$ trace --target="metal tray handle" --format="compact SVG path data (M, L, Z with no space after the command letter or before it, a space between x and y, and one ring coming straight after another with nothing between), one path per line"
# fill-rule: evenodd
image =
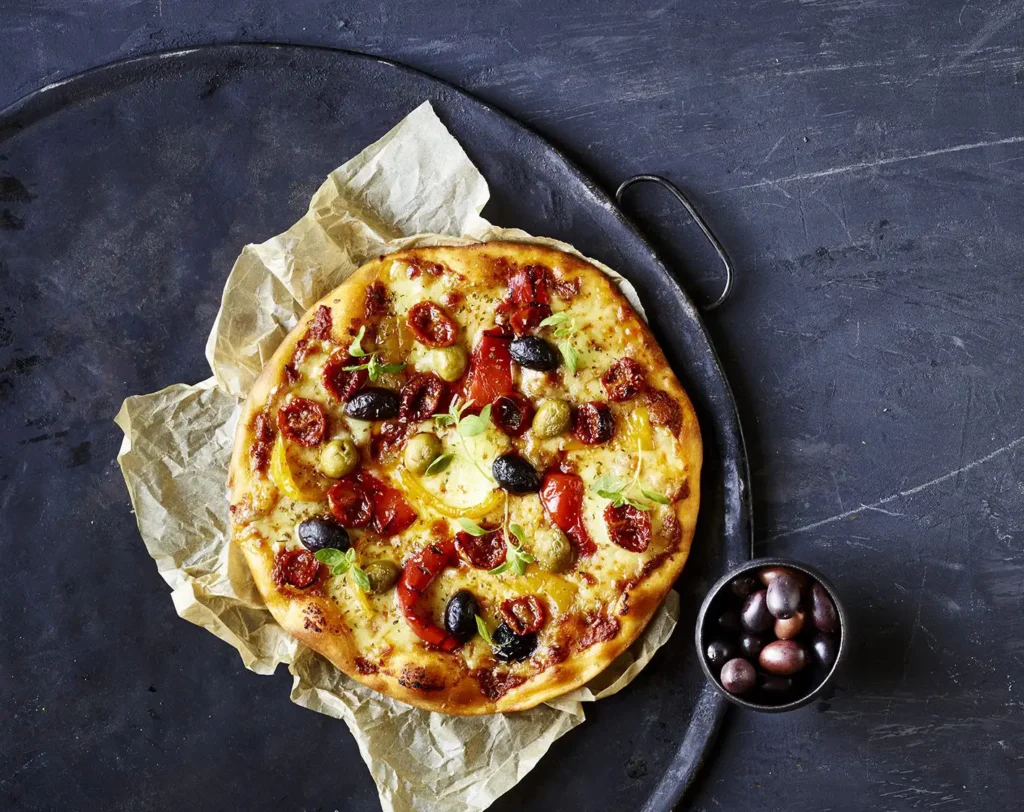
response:
M735 274L732 262L724 248L705 221L680 189L664 177L651 174L638 174L623 181L615 192L615 197L617 204L622 205L622 197L625 190L635 184L643 182L653 182L668 190L678 201L696 223L716 252L725 268L726 276L725 286L718 298L714 301L701 307L702 311L709 312L719 308L730 296L733 290Z

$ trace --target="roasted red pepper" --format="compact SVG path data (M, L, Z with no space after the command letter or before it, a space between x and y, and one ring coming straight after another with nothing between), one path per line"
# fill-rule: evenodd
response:
M549 472L545 477L540 490L540 499L548 517L558 528L564 532L576 547L579 555L588 556L596 552L596 545L590 536L584 524L582 510L584 491L584 481L576 474L557 472Z
M510 346L512 337L499 329L495 328L485 331L472 353L465 393L466 399L472 402L478 410L493 402L496 398L513 393L512 365Z
M450 538L429 545L411 557L405 564L397 585L397 599L404 616L413 632L427 643L446 652L452 652L460 646L460 642L454 637L436 624L418 605L419 600L436 576L445 568L454 564L456 560L454 543Z

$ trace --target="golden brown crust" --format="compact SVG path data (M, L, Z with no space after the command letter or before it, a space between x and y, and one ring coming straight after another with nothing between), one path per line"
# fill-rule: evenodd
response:
M526 709L586 683L615 659L639 636L685 565L693 536L699 503L701 438L694 410L653 336L612 282L593 266L574 256L533 244L488 243L466 246L410 249L370 262L312 308L284 340L255 383L239 419L229 477L233 536L244 554L257 585L276 621L299 640L327 658L350 677L388 696L427 710L459 715L473 715ZM257 530L252 518L274 512L275 487L262 473L254 471L252 450L257 431L266 428L257 418L288 386L295 354L314 323L314 333L323 333L322 310L317 323L318 305L328 305L333 313L333 340L345 348L358 323L388 307L375 284L396 259L421 273L436 273L436 266L457 265L463 279L449 299L457 306L474 269L513 267L536 264L559 268L562 290L572 296L581 279L584 287L572 300L588 297L616 310L615 319L628 339L631 353L646 360L651 386L679 408L678 420L669 420L686 473L673 495L678 498L654 528L660 548L637 573L622 572L620 600L564 617L551 638L559 643L534 655L546 665L539 673L450 665L451 656L423 649L419 658L392 661L360 650L336 601L322 588L300 590L276 584L273 577L274 540ZM381 613L390 612L404 624L398 609L378 598Z

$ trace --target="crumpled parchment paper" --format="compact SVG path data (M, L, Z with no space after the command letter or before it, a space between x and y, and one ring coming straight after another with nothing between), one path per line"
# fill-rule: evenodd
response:
M382 138L333 172L313 196L306 214L286 232L259 245L246 245L231 271L205 352L214 376L195 385L175 384L155 393L127 398L115 420L125 434L118 457L145 545L169 585L177 613L235 647L248 670L267 675L284 662L294 676L291 698L296 704L346 721L376 784L385 812L458 812L484 809L523 778L556 740L584 720L583 702L599 700L624 688L668 639L678 620L678 595L672 591L638 642L586 686L528 711L485 717L453 717L430 713L393 701L357 683L279 627L264 606L241 554L229 542L226 478L239 406L270 355L306 310L366 261L412 244L453 244L500 239L537 242L579 254L565 243L493 226L479 215L490 194L485 180L426 102ZM644 313L631 286L610 268L589 260L616 279L638 312Z

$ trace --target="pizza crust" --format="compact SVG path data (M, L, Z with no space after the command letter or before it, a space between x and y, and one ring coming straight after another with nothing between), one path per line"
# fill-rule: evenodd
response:
M260 592L276 621L299 641L321 654L353 679L392 698L426 710L457 715L478 715L527 709L585 684L625 651L641 633L682 570L689 553L698 513L702 446L698 423L691 403L650 332L612 282L597 269L577 257L534 244L486 243L467 246L408 249L368 263L310 309L267 362L246 402L238 422L228 481L232 511L232 537L243 553ZM404 656L390 667L380 668L357 646L352 629L326 585L325 573L306 591L278 585L273 576L275 540L255 529L259 515L274 501L273 484L252 469L250 454L257 416L274 397L289 386L286 370L321 305L332 308L334 340L344 348L352 338L345 326L364 318L366 291L393 262L454 264L465 277L468 269L504 264L542 264L583 279L583 295L617 309L617 320L631 336L633 353L644 356L652 385L668 394L680 407L678 446L687 473L683 489L689 491L663 512L678 524L662 517L661 526L671 528L674 543L661 551L660 560L614 605L605 605L602 617L619 625L613 636L602 641L600 628L592 644L514 685L521 666L510 667L511 680L497 671L492 698L486 696L478 673L461 663L451 668L453 655L423 649L416 657ZM376 599L387 609L386 601L394 601L394 591ZM393 610L400 623L405 622L396 606Z

